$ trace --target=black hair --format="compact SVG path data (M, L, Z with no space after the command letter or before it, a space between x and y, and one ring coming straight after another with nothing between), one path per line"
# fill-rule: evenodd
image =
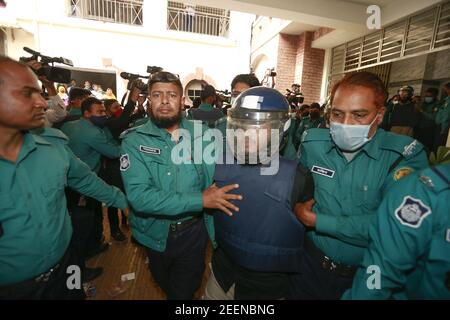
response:
M310 108L312 109L313 108L317 109L321 109L321 107L319 103L313 102L315 103L311 103Z
M92 93L88 90L82 88L76 87L72 87L69 93L69 101L73 101L77 99L82 98L86 96L90 96L91 94Z
M102 101L94 97L89 97L82 102L81 107L81 112L83 116L85 112L88 111L90 112L92 109L92 105L97 104L102 104Z
M104 105L106 110L109 111L109 110L114 103L119 102L115 99L106 99L102 100L102 101Z
M205 101L207 98L212 97L216 97L216 91L214 87L210 85L206 85L208 86L205 86L200 95L201 101Z
M232 80L231 84L231 88L233 89L237 83L246 83L250 88L258 86L260 86L260 82L254 74L239 74Z

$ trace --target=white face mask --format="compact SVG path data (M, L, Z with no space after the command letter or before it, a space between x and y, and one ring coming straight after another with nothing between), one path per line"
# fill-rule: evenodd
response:
M432 97L425 97L424 100L426 103L430 103L433 102L434 98Z
M360 148L369 141L368 135L371 127L378 117L378 113L370 125L348 125L342 124L335 122L331 122L330 127L330 133L334 142L338 148L344 151L354 151Z

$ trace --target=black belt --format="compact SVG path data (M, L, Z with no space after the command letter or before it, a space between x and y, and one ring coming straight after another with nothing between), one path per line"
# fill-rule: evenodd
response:
M41 285L41 284L49 281L55 275L57 270L61 267L61 265L67 264L69 257L69 248L58 263L47 271L31 279L16 283L0 287L0 292L5 292L8 290L19 290L22 288L37 286Z
M306 251L312 258L318 262L323 269L333 272L342 277L349 278L353 278L353 277L357 270L356 266L342 264L334 261L329 257L324 254L313 242L308 236L305 236L304 247Z
M202 219L202 216L196 216L191 219L170 224L170 232L175 233L183 231L192 226L200 220Z

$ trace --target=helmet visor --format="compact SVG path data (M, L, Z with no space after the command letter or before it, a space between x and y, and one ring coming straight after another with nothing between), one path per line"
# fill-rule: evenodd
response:
M228 117L227 126L227 142L235 158L242 164L264 164L269 163L271 159L279 153L281 141L290 124L290 119L281 120L281 119L268 120L238 119Z

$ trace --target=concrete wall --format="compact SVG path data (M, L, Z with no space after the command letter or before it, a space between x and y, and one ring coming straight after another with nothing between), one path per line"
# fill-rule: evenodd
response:
M399 61L393 62L391 66L389 85L388 89L390 96L395 95L400 85L411 85L414 89L416 94L424 94L424 91L429 87L437 87L441 88L442 85L450 80L450 49L448 50L440 51L415 57Z

